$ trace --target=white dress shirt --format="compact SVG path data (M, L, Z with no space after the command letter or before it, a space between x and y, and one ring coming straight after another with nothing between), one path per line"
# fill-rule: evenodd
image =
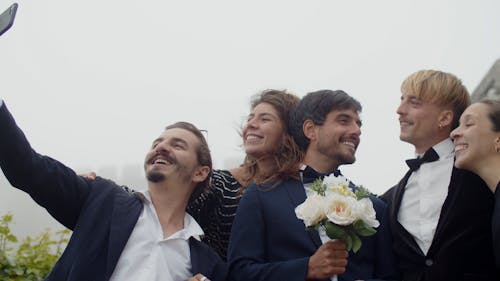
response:
M405 229L412 235L424 254L426 254L431 246L438 222L443 204L448 194L448 189L450 184L452 171L454 164L454 144L449 138L439 143L433 147L439 157L438 161L423 163L418 170L413 172L410 176L407 182L399 210L398 216L398 220Z
M139 280L156 281L186 281L196 273L191 272L191 268L190 249L188 239L193 237L199 240L201 235L203 235L203 231L197 223L190 215L186 213L184 219L184 228L166 238L163 238L163 232L155 209L152 203L149 192L145 191L138 195L143 199L144 208L135 226L119 259L110 281L135 281Z

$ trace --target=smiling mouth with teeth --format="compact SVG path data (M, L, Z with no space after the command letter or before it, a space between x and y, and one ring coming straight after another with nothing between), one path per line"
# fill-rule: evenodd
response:
M163 164L165 165L170 164L165 160L161 159L157 159L153 161L153 164Z
M461 151L467 149L468 147L468 145L466 144L459 144L455 146L455 152Z
M150 164L159 164L166 165L173 164L175 161L176 160L172 157L167 156L169 155L156 154L150 161L149 160Z
M399 120L400 126L408 126L412 125L412 122L404 120Z
M249 141L256 140L260 140L258 139L262 138L256 135L250 134L248 136L247 134L246 140Z
M356 148L356 146L353 142L345 141L343 142L342 143L349 146L353 148Z

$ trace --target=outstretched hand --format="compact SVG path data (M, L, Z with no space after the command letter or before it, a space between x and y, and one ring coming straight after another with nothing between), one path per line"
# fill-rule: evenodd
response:
M189 279L188 281L210 281L210 279L209 279L203 275L199 273L200 274L197 274Z
M307 275L306 277L308 280L313 279L320 279L329 278L335 275L341 274L345 272L345 268L347 265L348 251L347 253L345 241L337 240L333 240L325 243L321 246L318 249L309 259Z
M85 178L89 180L95 180L96 176L97 176L95 172L90 172L86 173L78 174L80 176Z

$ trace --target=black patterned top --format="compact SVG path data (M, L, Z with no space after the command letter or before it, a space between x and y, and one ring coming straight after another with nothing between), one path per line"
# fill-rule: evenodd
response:
M209 189L202 194L188 206L187 210L194 218L202 228L205 234L202 240L215 250L225 261L226 259L230 233L233 221L236 214L237 207L242 195L240 192L241 185L232 175L228 170L213 170Z

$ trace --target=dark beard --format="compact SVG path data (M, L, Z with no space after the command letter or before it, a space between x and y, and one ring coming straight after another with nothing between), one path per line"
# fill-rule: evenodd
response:
M337 169L339 165L352 164L354 163L356 159L354 155L344 155L338 152L333 153L333 154L329 151L329 147L326 147L319 144L317 148L318 152L322 154L327 156L332 159L334 158L337 162L338 164Z
M162 181L165 180L165 175L164 175L160 173L154 172L156 171L150 171L152 172L148 172L146 176L147 180L154 183L157 183Z

